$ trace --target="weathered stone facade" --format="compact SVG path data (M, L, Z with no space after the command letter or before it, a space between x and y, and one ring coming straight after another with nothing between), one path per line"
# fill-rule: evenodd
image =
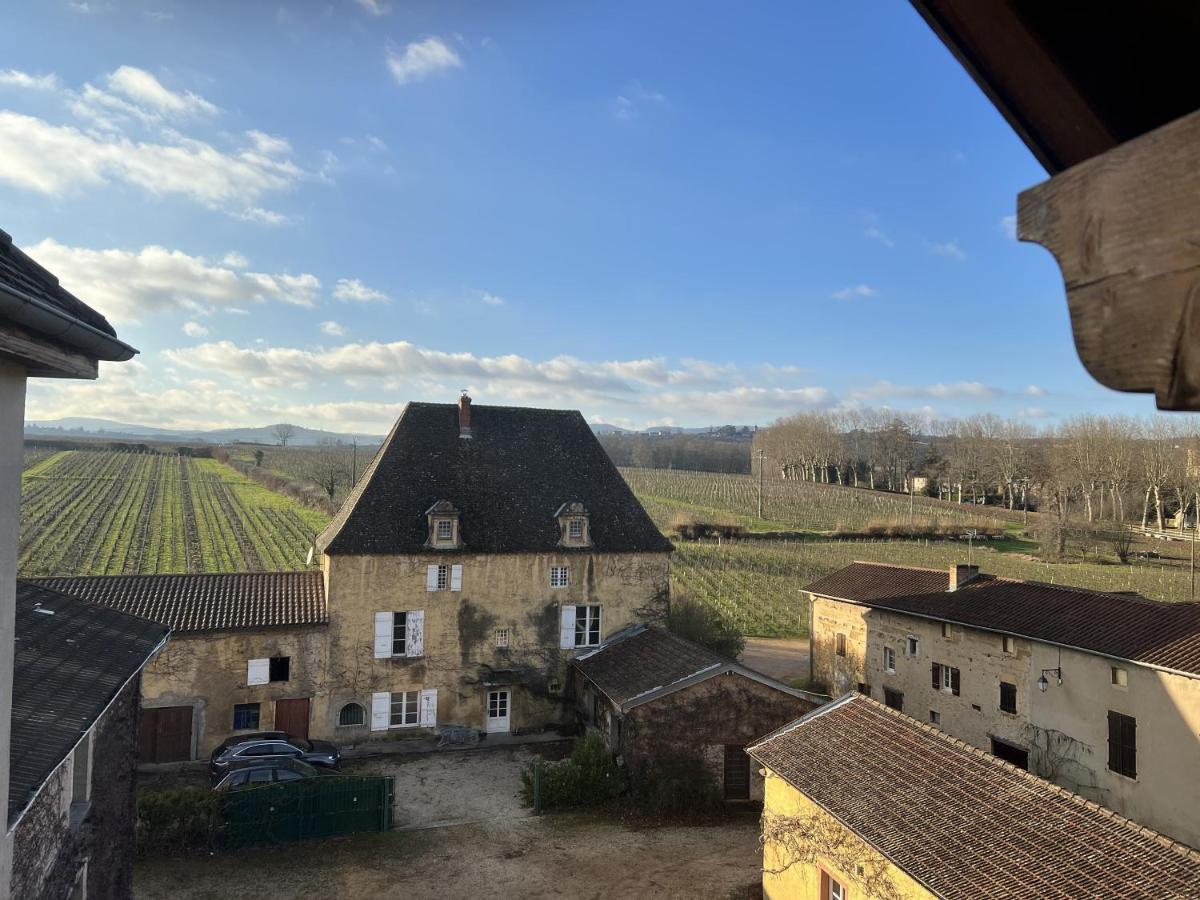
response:
M667 553L607 554L564 549L561 553L435 553L406 556L324 556L323 561L330 614L329 655L337 676L314 706L313 733L345 740L386 739L428 735L428 728L400 727L371 732L369 725L351 730L336 725L342 705L353 702L370 709L372 693L437 689L437 723L483 730L488 685L511 689L511 733L557 727L571 720L572 710L563 700L567 663L577 650L560 647L561 610L565 606L592 605L601 607L601 639L645 618L647 612L665 604L668 584ZM376 612L424 612L424 647L421 656L377 659L372 651ZM427 590L427 566L444 564L462 565L461 590ZM568 567L568 586L551 587L550 567ZM507 647L497 647L498 628Z
M863 685L874 699L885 700L884 688L901 694L904 713L927 722L935 712L939 729L990 752L994 739L1028 753L1029 770L1192 846L1200 846L1200 768L1196 735L1200 733L1200 679L1136 663L1017 637L997 633L810 595L813 683L835 696ZM1108 715L1110 710L1136 718L1137 775L1133 779L1108 769ZM932 685L933 663L959 669L959 694ZM1000 709L1000 682L1015 686L1015 713ZM1036 686L1044 670L1062 670L1062 684L1051 671L1045 693ZM896 671L885 668L885 646L892 651ZM909 638L917 638L917 655L906 655ZM1114 667L1122 671L1125 685L1114 684ZM844 635L845 656L838 653L838 634Z
M12 897L51 900L69 897L80 883L86 888L81 896L103 900L132 896L135 816L134 777L137 757L136 742L140 686L137 678L130 681L93 727L85 779L87 798L82 800L76 770L76 755L68 756L51 775L13 830L14 859Z

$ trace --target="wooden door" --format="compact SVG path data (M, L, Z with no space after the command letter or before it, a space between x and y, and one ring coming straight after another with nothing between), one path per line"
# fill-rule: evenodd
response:
M192 759L192 706L143 708L139 736L139 762L156 763L184 761Z
M724 795L726 800L748 800L750 795L750 760L742 745L724 745Z
M310 698L300 698L280 699L275 702L275 730L286 732L290 737L307 739L309 731Z
M510 724L510 692L506 690L488 691L485 731L489 733L508 733Z

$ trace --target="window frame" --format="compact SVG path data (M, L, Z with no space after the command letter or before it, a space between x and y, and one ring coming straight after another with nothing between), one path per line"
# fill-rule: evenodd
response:
M940 725L940 712L933 710L929 710L929 720L931 724L936 725Z
M290 681L290 656L275 656L268 659L268 683L285 683ZM279 677L279 669L282 668L283 672L281 677Z
M1137 780L1137 718L1114 710L1108 710L1108 755L1107 770L1113 773L1132 780Z
M835 637L835 654L840 657L846 657L846 637L845 633L837 633Z
M338 720L335 727L361 727L367 724L367 716L365 707L356 701L348 701L340 707L338 714ZM359 711L360 722L343 722L344 713L351 707L356 707Z
M883 663L885 671L889 674L896 674L897 670L896 665L896 653L894 648L886 645L883 649Z
M940 692L957 696L961 696L961 673L958 668L944 664L933 662L931 669L934 689Z
M1000 680L999 685L999 708L1001 712L1013 715L1017 715L1017 684ZM1006 706L1006 694L1010 696L1011 700L1010 705Z
M902 713L903 709L904 692L884 687L884 705ZM890 700L895 697L898 703L894 704Z
M444 518L435 518L434 523L434 543L440 545L455 544L454 531L455 524L452 518L446 517Z
M1002 652L1008 655L1015 655L1016 651L1015 638L1008 635L1002 635Z
M907 635L905 642L905 654L906 658L919 658L919 651L920 641L918 637L911 635Z
M1128 689L1128 670L1123 667L1112 665L1110 668L1110 683L1112 687L1122 690Z
M235 703L233 707L233 731L255 731L260 729L261 717L261 703L257 702L248 702L246 703ZM253 710L253 724L238 726L238 720L239 712L248 713Z
M569 566L565 565L551 565L549 572L549 586L554 589L565 588L569 586Z
M602 607L597 604L575 605L575 648L598 646L602 640Z
M420 689L405 691L390 691L389 729L419 727L420 715ZM397 714L396 707L399 702L401 708L400 712L401 722L395 722ZM407 721L410 714L413 721ZM397 697L401 698L398 702Z
M392 614L392 657L405 657L407 653L407 627L408 611L394 612ZM397 638L397 631L401 636Z
M495 649L508 649L510 645L510 629L507 627L498 627L493 630L493 638Z

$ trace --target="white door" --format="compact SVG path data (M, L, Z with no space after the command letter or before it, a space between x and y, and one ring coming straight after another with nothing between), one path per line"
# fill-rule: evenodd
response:
M486 725L485 729L487 733L508 732L510 719L510 692L506 690L495 690L487 693Z

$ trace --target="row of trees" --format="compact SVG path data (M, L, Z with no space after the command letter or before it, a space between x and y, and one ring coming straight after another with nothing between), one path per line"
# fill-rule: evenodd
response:
M751 472L750 433L740 436L730 430L721 435L705 436L680 434L666 435L627 434L616 432L596 435L616 465L645 468L675 469L740 474Z
M926 493L961 502L1000 503L1011 509L1033 504L1065 521L1074 507L1087 522L1124 522L1139 516L1142 524L1164 528L1170 515L1181 511L1191 517L1200 501L1200 421L1190 418L1159 416L1146 420L1123 416L1078 416L1040 431L1026 423L989 414L960 419L932 420L876 411L805 413L781 420L757 433L754 450L763 449L769 465L780 477L898 491L908 490L908 478L915 475L927 478Z

